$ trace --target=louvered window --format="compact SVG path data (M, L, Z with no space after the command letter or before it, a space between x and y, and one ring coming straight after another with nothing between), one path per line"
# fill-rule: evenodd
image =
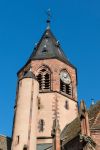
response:
M69 84L64 83L61 79L60 81L60 91L67 94L71 96L72 94L72 86L73 85Z
M42 87L42 75L40 73L37 77L37 79L39 83L39 88L41 91Z
M50 90L51 88L50 75L50 70L49 69L44 67L43 69L43 66L41 70L39 70L38 76L37 74L37 79L39 83L39 90L41 91Z

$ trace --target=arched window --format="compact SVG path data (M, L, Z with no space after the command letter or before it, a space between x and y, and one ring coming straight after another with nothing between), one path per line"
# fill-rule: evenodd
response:
M60 91L67 94L71 96L72 94L72 86L73 85L69 84L64 83L60 78Z
M51 79L50 74L51 76L50 70L45 66L41 66L43 67L39 69L38 74L37 76L36 76L39 83L39 90L41 91L50 90L51 88L51 84L50 77Z
M71 96L72 94L72 88L71 79L67 71L66 70L62 70L60 74L60 91Z

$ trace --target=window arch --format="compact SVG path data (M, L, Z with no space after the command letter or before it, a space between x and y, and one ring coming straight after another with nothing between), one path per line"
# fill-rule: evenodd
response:
M51 73L48 67L44 66L42 66L38 71L38 75L36 76L39 83L39 90L41 91L50 90L51 88Z

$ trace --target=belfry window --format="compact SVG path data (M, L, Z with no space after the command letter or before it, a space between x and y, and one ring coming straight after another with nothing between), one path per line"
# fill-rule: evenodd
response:
M71 78L68 72L66 71L68 70L62 70L60 73L60 91L71 96L72 94L72 87Z
M73 85L69 84L64 83L60 78L60 91L67 94L71 96L72 94L72 86Z
M51 88L50 75L51 75L50 70L46 67L44 66L40 69L39 69L37 77L37 79L39 83L39 90L41 91L50 90Z

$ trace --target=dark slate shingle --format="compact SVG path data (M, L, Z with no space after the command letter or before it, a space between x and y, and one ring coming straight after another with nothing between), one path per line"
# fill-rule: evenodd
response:
M39 42L32 53L28 61L32 60L36 60L47 59L55 58L64 62L68 64L74 68L75 68L68 60L65 56L65 55L62 49L61 48L60 44L59 43L56 39L54 35L53 34L50 29L46 29L46 30L41 38Z

